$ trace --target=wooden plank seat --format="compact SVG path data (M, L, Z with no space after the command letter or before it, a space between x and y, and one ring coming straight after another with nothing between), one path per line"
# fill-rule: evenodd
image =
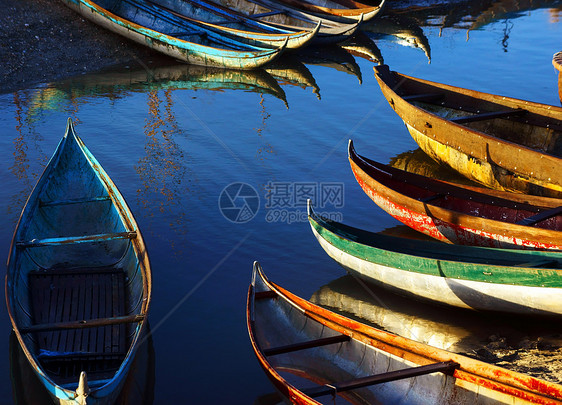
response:
M448 119L451 121L458 124L462 124L479 121L498 118L505 118L511 115L521 115L527 111L523 109L510 109L508 110L496 111L480 113L468 116L457 117Z
M273 11L250 15L251 18L260 18L274 15L281 14L285 14L285 12L281 10L273 10Z
M266 349L263 351L266 356L270 356L287 353L312 348L328 345L350 341L350 337L342 334L331 337L317 339L309 341L301 342L294 344L272 348Z
M443 193L436 193L436 194L426 197L422 198L419 198L418 201L425 203L427 203L438 199L443 198L447 196L447 194Z
M53 246L69 244L86 243L98 242L122 239L132 239L136 238L136 232L121 232L117 233L113 233L92 235L79 236L59 237L39 239L34 239L30 241L20 241L16 242L16 246L19 248L42 247L47 246Z
M530 217L525 218L517 222L515 224L530 226L558 215L562 214L562 206L557 207L540 212Z
M419 94L407 95L402 97L405 101L412 102L418 101L421 102L434 102L439 100L443 98L445 94L441 93L422 93L424 94Z
M459 367L459 364L452 361L436 363L427 365L403 369L355 379L355 380L332 384L327 384L323 386L301 391L312 398L327 395L335 395L339 392L343 392L368 386L388 382L439 372L450 374Z
M67 205L76 204L80 204L96 202L110 201L112 199L108 196L104 196L102 197L82 198L70 199L66 200L46 201L40 200L39 205L41 207L54 206Z
M127 350L127 329L125 323L108 324L104 323L85 328L57 329L41 327L52 325L113 318L129 318L125 312L128 298L125 292L125 272L121 269L112 268L68 269L60 269L44 270L30 272L28 279L31 296L31 306L33 325L23 332L33 333L36 343L38 357L42 365L57 377L58 383L75 382L81 371L86 371L90 380L110 378L118 368ZM38 330L33 330L34 325Z

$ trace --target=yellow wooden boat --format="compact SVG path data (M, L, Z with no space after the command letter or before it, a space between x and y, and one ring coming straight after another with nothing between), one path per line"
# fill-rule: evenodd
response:
M395 111L404 121L411 135L421 148L435 160L446 164L470 179L495 189L562 198L562 108L528 101L484 93L410 77L390 70L387 65L375 66L375 75L387 101Z

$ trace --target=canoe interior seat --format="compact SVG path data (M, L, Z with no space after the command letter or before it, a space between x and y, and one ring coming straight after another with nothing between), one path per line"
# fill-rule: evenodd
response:
M452 361L436 363L414 367L358 378L350 381L328 384L323 386L302 390L305 394L313 398L328 395L334 396L339 392L343 392L374 385L394 381L440 372L445 374L450 375L459 367L459 364Z
M508 110L498 111L479 113L472 115L453 118L448 119L451 121L458 124L462 124L479 121L498 118L505 118L509 116L520 115L527 111L523 109L510 109Z
M108 196L101 196L103 197L81 198L71 199L65 200L47 201L39 200L39 207L56 206L65 205L90 203L106 201L110 201L112 199Z
M263 351L266 356L271 356L281 354L290 353L296 351L339 343L348 342L351 338L344 334L331 337L322 338L293 344L289 345L266 349Z
M35 239L28 241L17 241L15 246L21 249L26 248L63 245L82 243L105 242L105 241L125 239L132 239L136 238L136 232L123 232L91 235L79 236L59 237L39 239Z
M419 198L418 201L425 203L427 203L438 199L443 198L447 196L447 194L443 193L437 193L427 197Z
M423 94L419 94L407 95L402 97L405 101L412 102L418 101L421 102L435 102L440 100L444 98L444 94L442 93L425 93Z
M34 324L51 324L112 317L124 316L127 302L124 285L126 276L122 269L110 268L78 269L66 271L62 269L30 272L28 281L31 294L31 309ZM128 347L126 323L80 329L68 329L34 332L37 345L38 357L43 367L54 375L59 383L75 382L81 371L86 371L90 380L111 378L124 358Z
M517 222L515 224L530 226L548 219L562 214L562 206L557 207L540 212L530 217L525 218Z
M281 10L274 10L272 11L263 13L255 14L250 15L250 17L255 18L260 18L275 15L279 14L283 14L285 13Z

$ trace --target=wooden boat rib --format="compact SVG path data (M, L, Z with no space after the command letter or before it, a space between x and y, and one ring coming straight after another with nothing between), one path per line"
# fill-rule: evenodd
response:
M8 311L17 339L31 366L56 403L65 404L86 404L104 404L113 404L121 389L137 350L139 339L145 328L151 293L151 275L149 261L140 231L121 194L98 162L77 136L69 119L65 134L28 199L17 225L10 250L6 280L6 295Z
M274 1L262 0L191 0L198 3L207 4L211 3L236 13L242 13L251 19L279 29L298 31L305 29L311 30L315 28L320 21L321 25L320 29L313 42L316 44L325 44L341 42L351 37L356 31L363 19L350 23L342 23L326 18L322 18Z
M351 140L348 150L350 164L356 180L368 196L381 208L398 220L418 231L444 242L493 247L549 249L562 249L562 200L556 199L524 195L473 187L465 187L406 172L371 160L357 154Z
M320 23L312 30L303 30L296 32L284 30L279 30L263 24L258 24L247 18L240 18L224 11L221 11L216 8L202 7L188 0L158 0L146 2L157 12L162 11L171 14L191 23L204 26L221 34L230 37L234 39L243 40L249 44L260 47L268 47L277 48L282 46L286 43L286 49L296 49L304 46L311 42L320 29ZM254 24L247 24L250 20Z
M561 198L562 191L562 108L474 91L415 78L390 71L387 65L375 66L375 75L385 97L395 111L405 123L410 133L419 146L435 160L447 164L465 176L491 188Z
M322 218L314 213L309 202L309 221L313 232L323 249L337 262L349 271L369 281L379 284L402 294L458 307L481 310L541 315L562 315L562 252L554 251L516 250L445 244L439 242L401 238L366 231Z
M207 29L203 26L190 24L186 21L170 15L165 18L155 18L153 13L142 1L124 0L117 3L107 0L100 0L96 2L89 0L64 0L65 4L86 18L101 26L130 39L167 55L192 64L235 69L253 69L272 61L280 55L285 46L274 49L253 46L240 40L226 36L215 30Z
M272 383L288 402L295 404L321 404L315 399L330 395L329 403L343 399L352 404L406 403L413 404L525 403L558 404L562 402L562 386L508 370L405 338L374 328L310 303L268 280L256 261L247 300L247 325L251 343L260 365ZM293 383L293 375L305 378L306 383Z

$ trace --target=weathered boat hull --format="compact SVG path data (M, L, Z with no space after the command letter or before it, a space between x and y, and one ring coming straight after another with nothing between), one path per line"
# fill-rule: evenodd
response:
M562 210L560 200L545 197L523 196L518 194L463 187L402 171L359 156L350 141L348 150L350 164L356 180L368 196L380 207L395 218L412 228L427 235L444 242L460 244L492 247L515 248L552 249L562 250ZM531 218L543 215L535 224ZM518 224L528 221L529 225ZM547 212L552 212L550 218Z
M442 244L435 242L408 240L364 231L334 222L329 223L314 214L309 205L309 219L313 233L327 254L349 271L361 277L403 294L458 307L478 310L508 312L523 314L562 315L562 252L520 251Z
M309 30L315 29L320 22L321 24L320 28L313 41L314 44L329 44L341 42L351 37L356 31L362 21L355 21L352 23L341 23L312 15L308 13L268 0L211 0L210 2L218 5L232 11L241 13L254 20L282 30L299 31L304 29ZM194 0L200 3L204 3L208 0Z
M478 92L405 76L388 70L388 66L376 66L375 75L383 93L388 102L405 123L410 133L419 146L435 160L447 164L465 176L488 187L508 191L514 191L560 198L562 194L562 149L562 108Z
M57 404L85 404L104 404L113 404L123 386L145 327L151 295L151 281L150 266L145 245L137 225L121 194L97 161L74 132L72 123L69 119L66 133L26 203L15 230L9 257L5 286L8 311L14 332L27 359L39 379ZM81 370L89 373L89 385L82 384ZM90 307L82 303L91 301L99 303Z
M112 13L89 0L63 0L66 5L91 21L107 29L164 54L185 62L198 65L219 67L235 69L253 69L261 66L277 58L285 47L275 49L251 49L249 44L247 50L227 49L222 49L183 40L142 26Z
M251 343L260 365L272 383L290 404L321 404L313 398L330 395L330 400L344 400L352 404L384 404L407 403L411 404L538 403L559 403L562 399L562 386L517 373L379 330L312 304L266 279L259 264L255 263L252 281L248 292L247 311L247 324ZM292 375L300 376L308 384L302 388L303 382L290 380ZM402 378L390 377L399 370Z
M304 46L310 43L314 38L320 28L320 25L312 30L305 30L298 32L283 30L278 30L264 24L258 23L240 14L229 13L226 10L215 7L206 7L200 3L188 0L158 0L153 3L170 11L186 18L192 19L198 23L207 26L220 32L224 35L237 39L243 39L249 44L256 46L276 48L286 45L286 49L296 49Z

